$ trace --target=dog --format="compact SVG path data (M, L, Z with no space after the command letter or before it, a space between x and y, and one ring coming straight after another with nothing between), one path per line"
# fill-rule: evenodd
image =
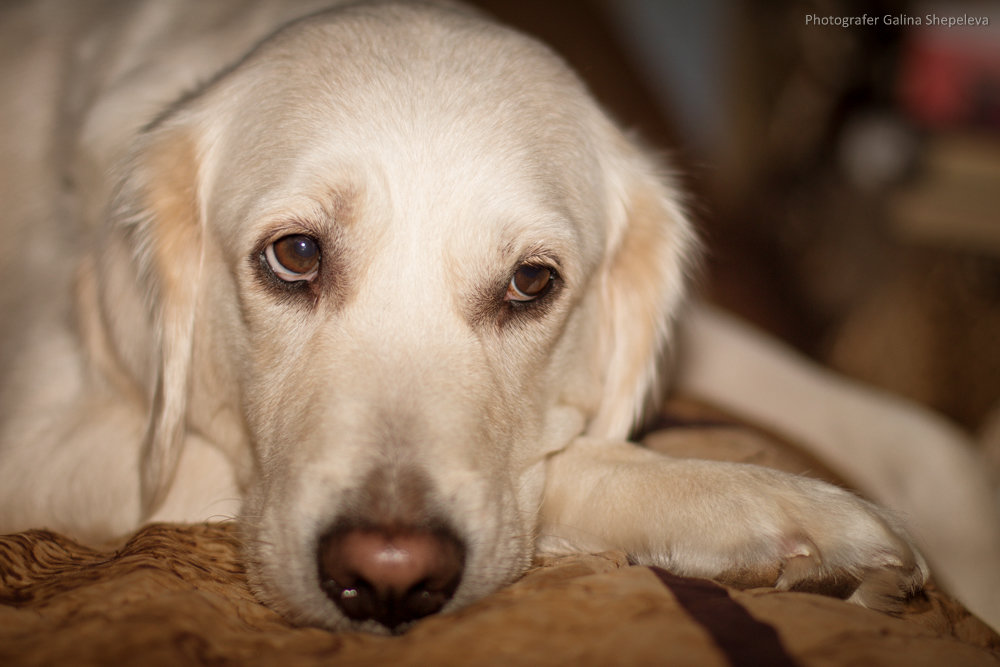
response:
M626 441L661 391L699 242L665 168L604 114L569 68L545 46L462 6L433 2L226 2L13 4L5 8L3 48L3 133L3 335L0 446L0 530L47 527L93 543L118 538L146 522L237 517L246 534L246 567L257 595L296 624L398 633L426 615L460 608L517 578L537 553L625 549L633 560L687 575L832 593L876 609L893 609L928 580L927 563L893 514L835 485L754 466L669 458ZM768 346L704 306L687 310L691 356L681 360L681 381L742 407L716 365L768 358ZM778 402L854 395L795 383L809 373L795 370ZM778 351L776 367L801 368ZM698 350L721 335L723 351ZM777 426L797 423L775 407Z

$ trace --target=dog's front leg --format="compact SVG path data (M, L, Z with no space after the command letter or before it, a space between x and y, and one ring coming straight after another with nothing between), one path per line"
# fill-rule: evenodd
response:
M661 566L677 574L708 577L743 586L764 585L836 595L875 609L893 610L927 580L926 564L895 521L874 505L830 484L753 465L670 458L632 444L582 438L549 459L537 547L545 552L571 552L625 549L637 563Z

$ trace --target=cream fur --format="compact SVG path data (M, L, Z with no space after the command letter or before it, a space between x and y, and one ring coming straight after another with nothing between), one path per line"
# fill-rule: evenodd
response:
M826 484L752 467L667 459L624 441L663 376L696 236L656 161L605 118L573 74L545 47L462 9L428 3L351 4L267 34L326 3L212 1L183 3L14 5L1 22L0 44L38 56L4 60L6 89L35 94L58 111L49 117L5 99L2 177L12 201L2 222L7 240L27 232L48 240L26 268L23 255L4 256L5 371L0 432L0 530L45 526L96 542L124 535L145 521L239 518L247 533L247 566L259 596L296 621L334 628L350 625L318 586L315 551L319 532L339 517L367 510L351 505L371 476L417 471L430 487L399 513L447 519L469 548L462 583L447 610L465 605L520 575L537 547L552 550L629 549L637 559L692 574L756 580L776 571L781 587L846 576L861 582L852 600L882 609L924 582L927 568L899 525L879 508ZM310 234L322 245L321 276L306 290L288 290L265 276L260 249L288 233ZM503 285L526 258L556 265L559 284L534 310L514 311L501 301ZM41 268L46 279L18 291L16 277ZM414 494L388 483L385 497L407 506Z

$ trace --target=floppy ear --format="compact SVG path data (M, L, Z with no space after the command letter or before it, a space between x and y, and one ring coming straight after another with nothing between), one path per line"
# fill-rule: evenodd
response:
M134 289L135 303L145 305L147 319L141 328L149 330L144 342L147 349L135 355L145 358L138 376L146 387L149 413L140 462L140 487L143 516L148 517L162 504L174 478L184 441L196 310L202 269L203 227L197 187L198 151L191 129L168 120L145 132L127 165L113 203L105 260L129 264L123 279L135 285L117 289ZM121 346L135 345L138 325L118 323L113 326L112 338ZM104 307L115 308L114 302Z
M611 189L608 238L605 259L599 276L600 314L599 362L603 373L603 391L598 410L588 429L590 435L618 440L627 438L631 431L640 424L650 403L660 398L675 317L682 306L686 292L689 268L694 264L698 252L695 234L670 180L650 158L623 138L625 158L610 166Z

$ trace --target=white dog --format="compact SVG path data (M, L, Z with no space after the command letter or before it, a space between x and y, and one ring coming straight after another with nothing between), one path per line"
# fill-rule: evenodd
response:
M317 2L25 3L9 6L0 41L2 71L3 337L0 449L0 530L45 526L92 542L122 536L148 520L199 520L238 515L247 533L247 566L260 597L295 621L332 628L401 629L424 615L465 605L519 576L535 551L625 548L633 558L684 574L837 591L868 607L888 608L923 585L928 569L898 523L871 504L825 483L750 466L672 459L624 442L658 384L696 241L676 196L657 166L599 110L575 76L546 47L464 9L427 3L350 4L279 27L317 9ZM742 349L768 350L707 310L691 314L697 340L722 336L720 356L696 341L686 376L695 390L719 380L713 359L742 364ZM756 377L765 399L843 403L837 391L812 387L793 371L787 385ZM726 388L712 394L740 410ZM807 420L807 437L827 425Z

